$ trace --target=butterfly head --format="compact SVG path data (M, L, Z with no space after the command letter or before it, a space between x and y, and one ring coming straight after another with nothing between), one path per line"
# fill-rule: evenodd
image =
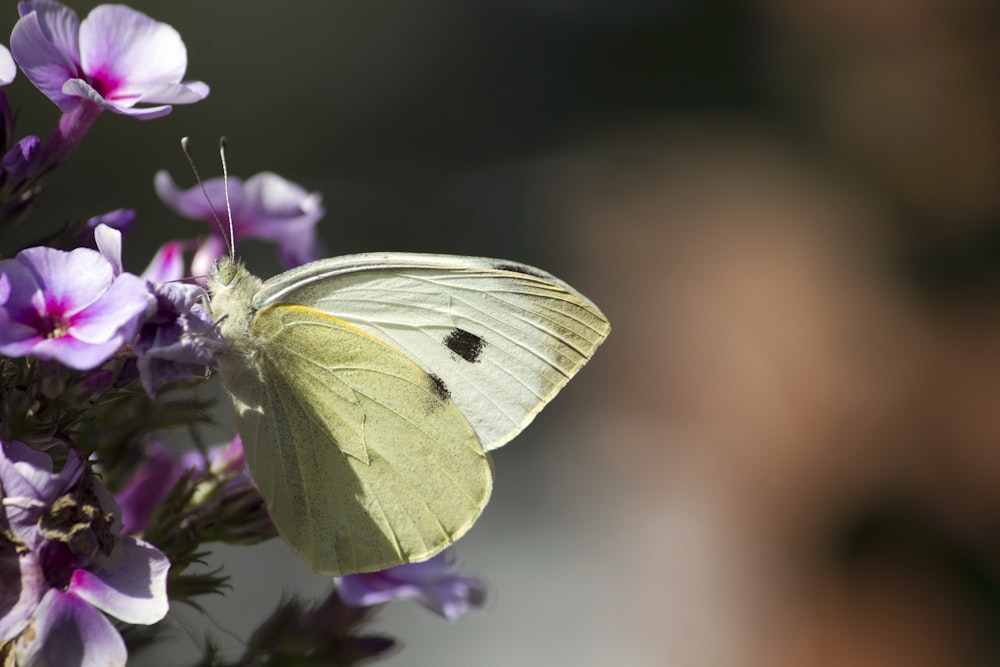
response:
M212 283L222 287L228 287L234 284L238 279L241 273L246 273L245 269L235 260L229 257L223 257L216 262L212 271Z
M261 280L246 270L242 263L228 257L223 257L217 261L208 278L208 290L211 296L210 304L214 320L219 324L223 338L231 345L233 336L244 330L253 312L252 299L261 286Z

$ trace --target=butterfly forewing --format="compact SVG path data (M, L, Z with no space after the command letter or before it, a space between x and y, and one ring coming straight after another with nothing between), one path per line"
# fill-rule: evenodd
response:
M586 362L611 330L606 319L596 306L567 284L533 267L493 259L411 254L365 254L322 260L267 280L253 301L260 308L273 304L303 304L339 318L398 349L438 379L473 428L485 451L501 446L519 432Z
M279 532L316 571L333 574L375 570L431 557L467 531L487 502L492 482L490 466L474 432L439 380L398 351L350 325L310 307L275 305L258 310L250 325L259 382L241 382L223 365L224 379L238 410L240 428L252 472Z

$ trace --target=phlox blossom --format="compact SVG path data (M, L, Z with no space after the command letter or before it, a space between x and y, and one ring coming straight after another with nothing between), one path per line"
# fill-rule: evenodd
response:
M247 238L269 241L277 244L281 261L288 269L322 257L323 251L315 231L316 222L325 214L320 193L308 192L300 186L274 173L262 172L244 181L235 177L229 177L229 199L235 241ZM206 221L215 226L216 212L226 212L225 183L223 178L209 179L203 183L204 191L198 186L182 191L165 170L155 175L154 183L157 194L174 211L189 218ZM219 238L212 246L221 254L224 250L224 245Z
M170 562L164 554L144 541L119 534L118 508L111 496L87 470L84 462L71 450L62 470L53 472L50 456L15 441L0 444L0 486L3 492L0 540L0 642L14 642L14 654L19 665L58 665L62 667L124 667L127 656L125 643L105 613L129 624L152 624L162 619L168 611L166 580Z
M64 112L72 111L85 100L104 109L142 119L156 118L169 114L173 104L193 103L205 98L210 90L203 82L182 82L187 66L187 52L181 37L174 28L124 5L101 5L93 9L82 22L72 9L54 0L33 0L17 4L20 17L12 32L10 43L13 56L29 80Z
M350 606L369 606L397 599L413 599L437 615L451 622L455 622L470 609L483 607L486 597L486 585L481 579L456 573L452 551L446 551L424 562L410 563L379 571L335 577L341 599Z
M76 370L90 370L100 365L132 338L153 302L145 283L138 277L124 272L102 253L86 248L64 251L46 247L36 247L21 251L12 259L0 260L0 355L11 357L30 356L57 361Z
M175 382L189 382L206 378L209 368L216 365L215 354L226 346L212 319L208 305L209 297L204 288L196 284L180 282L184 272L183 253L188 243L181 241L171 241L161 247L142 276L147 282L147 288L154 299L155 305L139 330L134 349L141 384L149 396L153 397L162 389Z

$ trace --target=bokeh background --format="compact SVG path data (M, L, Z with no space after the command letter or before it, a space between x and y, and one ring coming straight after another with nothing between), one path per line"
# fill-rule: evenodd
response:
M240 177L270 169L323 194L328 212L320 228L331 255L378 249L502 256L546 267L593 297L613 322L613 335L590 364L524 435L496 454L496 493L482 520L456 548L463 567L491 583L490 608L450 627L408 603L394 603L372 626L406 644L386 665L666 665L684 667L939 666L1000 664L1000 42L1000 6L990 0L399 0L132 2L133 6L179 29L188 46L189 76L212 85L209 99L149 123L103 115L73 160L52 177L35 219L57 225L123 206L137 208L140 221L126 241L126 265L140 272L160 242L203 233L204 226L171 215L152 194L152 174L166 167L180 183L192 183L177 140L190 134L204 176L217 174L216 138L229 136L231 171ZM228 650L286 594L322 595L329 586L275 541L257 548L221 549L216 560L234 575L231 593L175 620L176 646L141 663L174 666L208 631ZM46 134L57 110L21 79L8 93L20 112L19 131ZM240 250L260 276L279 271L271 249L250 244ZM81 15L97 3L74 2Z

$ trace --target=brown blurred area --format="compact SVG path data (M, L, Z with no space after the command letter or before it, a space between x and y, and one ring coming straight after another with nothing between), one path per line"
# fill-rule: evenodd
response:
M587 454L612 485L604 523L612 530L601 552L619 568L617 630L644 646L651 664L768 666L905 665L909 667L1000 664L1000 254L1000 38L997 5L983 1L856 2L764 0L751 7L761 22L762 73L769 92L794 122L701 114L607 133L577 151L553 172L553 192L567 218L578 222L580 261L602 277L591 293L616 327L588 383L596 430Z

